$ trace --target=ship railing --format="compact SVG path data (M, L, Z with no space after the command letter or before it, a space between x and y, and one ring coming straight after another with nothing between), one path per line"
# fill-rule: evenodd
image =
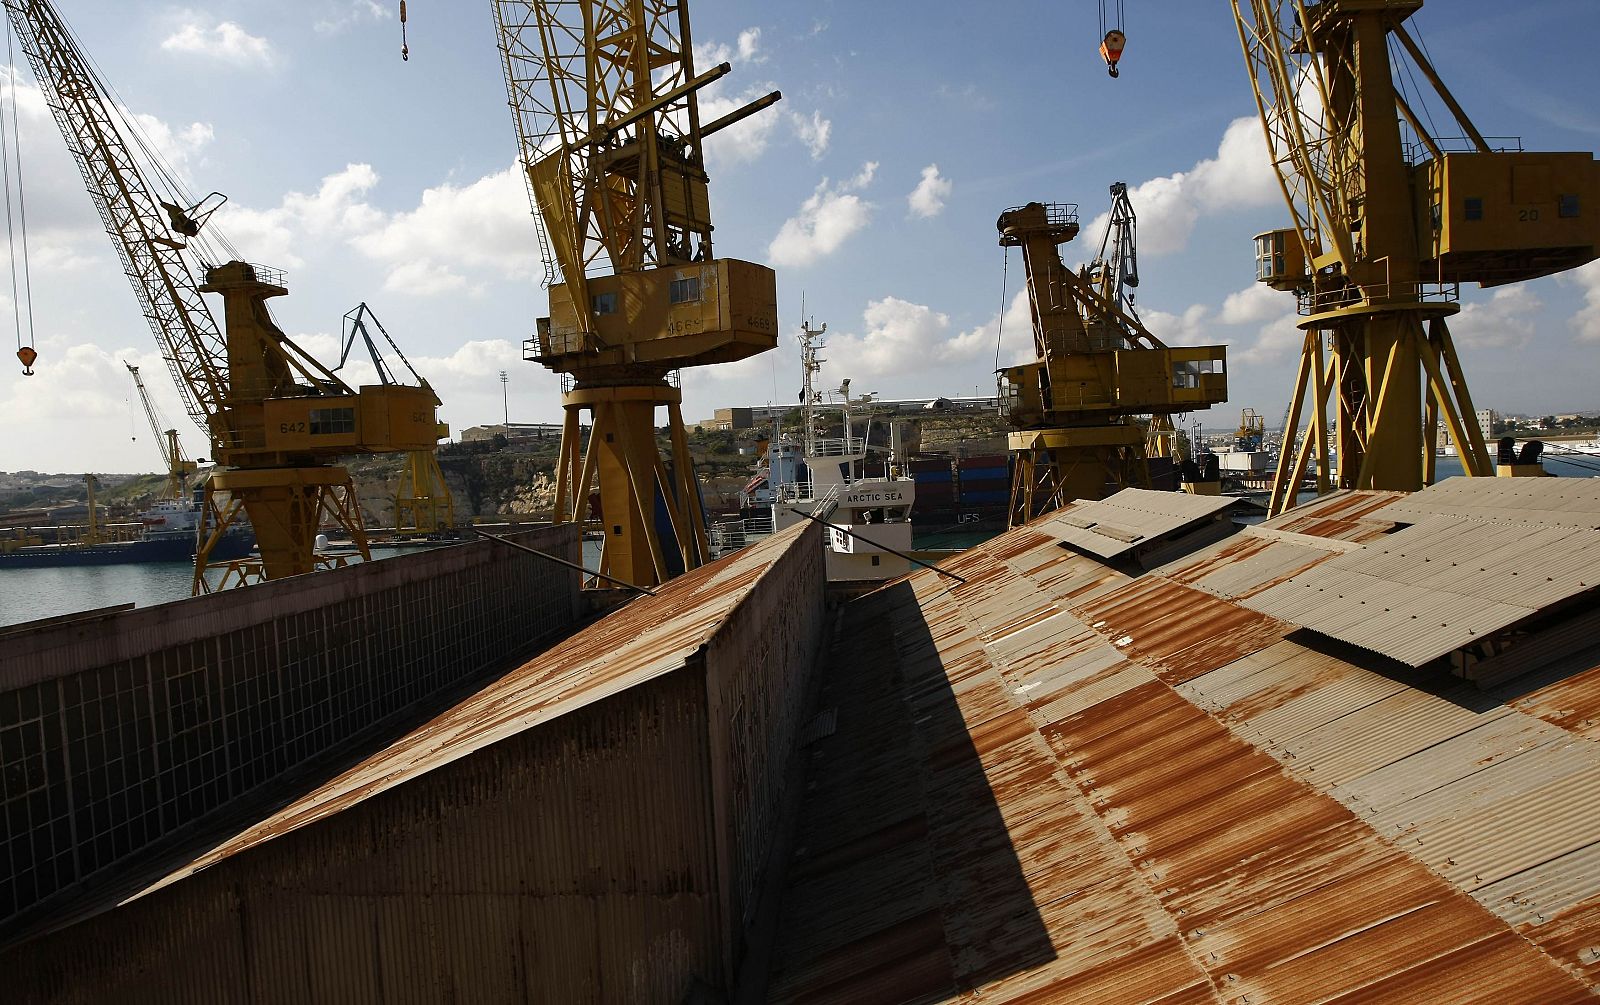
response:
M713 556L719 558L745 547L757 539L771 536L775 531L774 519L769 515L716 522L707 530Z
M819 498L813 506L811 515L819 519L826 520L831 518L838 508L840 492L843 486L835 482L824 497Z
M810 452L814 456L841 456L859 453L863 452L864 442L861 438L850 437L846 438L820 438L813 441Z

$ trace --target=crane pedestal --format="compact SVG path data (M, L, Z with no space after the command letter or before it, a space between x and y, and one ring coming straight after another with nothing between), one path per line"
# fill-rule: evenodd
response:
M565 421L557 478L555 521L585 520L591 491L599 491L599 524L604 537L600 572L639 586L652 586L710 560L709 542L700 495L694 476L681 413L681 391L662 380L652 384L580 385L563 395ZM656 441L656 409L666 407L670 442L669 456L664 459ZM580 448L581 416L586 409L593 416L586 448Z
M1013 462L1010 525L1016 527L1076 499L1098 499L1126 487L1151 487L1144 432L1137 425L1109 425L1105 426L1025 430L1008 434L1008 446Z
M346 532L363 557L369 554L355 485L344 468L319 466L302 468L216 470L206 481L203 497L202 538L196 552L194 593L210 592L213 587L204 579L209 554L241 512L249 513L261 558L227 562L218 588L307 573L345 563L316 554L315 543L319 526L330 525Z

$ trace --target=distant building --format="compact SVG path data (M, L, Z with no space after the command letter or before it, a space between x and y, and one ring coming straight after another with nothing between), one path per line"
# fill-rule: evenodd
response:
M983 396L937 396L903 399L874 398L864 407L879 411L892 410L898 413L912 413L927 410L998 410L1002 402L996 395ZM704 428L731 430L750 428L758 424L764 424L798 409L800 403L775 405L770 404L715 409L714 417L694 424ZM826 407L838 407L837 395L828 394L822 404Z
M559 439L562 434L562 425L558 423L511 423L476 426L465 429L461 434L461 442L481 441L493 439L497 435L504 435L509 442L519 442L532 440Z
M1495 441L1494 425L1499 419L1499 414L1493 410L1487 409L1479 409L1476 414L1477 422L1486 445Z
M1480 409L1476 411L1475 420L1486 445L1492 447L1497 438L1493 428L1501 417L1500 413L1490 409ZM1441 418L1435 427L1435 447L1439 450L1456 445L1450 433L1448 426Z

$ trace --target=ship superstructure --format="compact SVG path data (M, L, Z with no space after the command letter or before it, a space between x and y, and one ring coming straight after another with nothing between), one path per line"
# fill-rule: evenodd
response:
M829 581L873 581L896 577L910 571L911 563L905 554L912 549L911 512L916 492L915 482L903 464L894 424L890 425L890 445L878 471L869 459L876 452L881 458L885 448L870 445L871 419L858 436L852 412L871 401L873 395L852 396L848 377L837 390L841 415L839 435L830 435L815 379L821 370L826 324L814 329L808 320L799 330L802 370L802 432L799 440L775 429L766 452L765 471L753 478L743 494L744 511L751 514L736 527L720 526L713 542L723 554L759 537L813 518L825 521L826 568Z

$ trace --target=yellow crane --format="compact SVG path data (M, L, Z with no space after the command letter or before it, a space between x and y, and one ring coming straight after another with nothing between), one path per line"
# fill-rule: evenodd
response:
M288 338L273 320L267 302L286 293L282 272L244 262L222 241L222 254L200 237L201 229L223 198L215 193L198 202L184 197L181 186L114 101L55 8L44 0L4 0L5 10L123 264L191 416L209 435L215 467L205 483L206 530L196 555L195 592L211 588L204 575L212 549L241 511L249 515L260 550L260 561L231 564L221 579L229 584L308 573L319 567L313 544L324 521L340 527L366 557L366 537L352 479L335 461L346 455L431 449L437 438L436 400L429 388L387 385L352 388ZM202 293L220 296L225 324L219 328ZM204 279L195 282L191 257Z
M198 470L198 465L186 456L175 428L165 428L142 380L138 367L124 361L124 365L129 372L161 455L166 473L166 480L159 498L186 503L189 496L189 481Z
M1021 247L1032 318L1035 361L1003 369L1002 389L1013 430L1008 437L1013 462L1010 521L1014 527L1074 499L1097 499L1124 487L1150 487L1148 439L1171 444L1171 414L1199 409L1227 399L1225 350L1223 346L1168 347L1147 330L1134 312L1131 291L1137 286L1135 218L1123 183L1112 186L1113 209L1099 257L1080 274L1064 265L1059 248L1079 235L1076 205L1034 202L1005 211L996 222L1001 246ZM1135 418L1150 415L1149 430Z
M394 499L394 524L396 533L403 535L431 535L454 527L454 499L438 463L436 446L423 450L413 450L406 453ZM419 375L369 306L364 302L343 315L345 334L338 371L346 364L358 335L362 339L380 383L386 386L399 385L398 381L368 325L376 329L419 386L432 390L427 381ZM441 421L436 430L437 439L449 437L449 426ZM441 404L435 393L434 404Z
M540 319L524 355L562 375L564 426L556 477L555 521L583 520L596 485L604 540L599 571L645 588L710 560L709 542L681 414L681 391L672 378L679 368L735 361L775 347L777 332L775 275L763 265L715 257L703 139L780 99L775 91L709 123L701 122L696 92L731 70L727 63L696 73L686 3L675 0L495 0L494 9L510 102L546 265L550 317ZM655 439L658 425L668 431L665 455ZM590 415L587 445L583 444L583 413Z
M1297 296L1304 341L1271 500L1273 514L1290 508L1315 453L1319 493L1334 487L1414 491L1434 481L1434 432L1441 420L1456 443L1467 475L1493 474L1447 319L1459 311L1459 284L1498 285L1562 272L1595 259L1600 238L1600 177L1592 153L1542 153L1492 147L1453 97L1407 26L1423 0L1230 0L1268 146L1294 225L1256 237L1257 280ZM1466 139L1457 150L1423 126L1422 94L1402 93L1404 54ZM1329 458L1326 411L1333 400L1335 455ZM1291 450L1297 428L1309 412L1311 431Z

